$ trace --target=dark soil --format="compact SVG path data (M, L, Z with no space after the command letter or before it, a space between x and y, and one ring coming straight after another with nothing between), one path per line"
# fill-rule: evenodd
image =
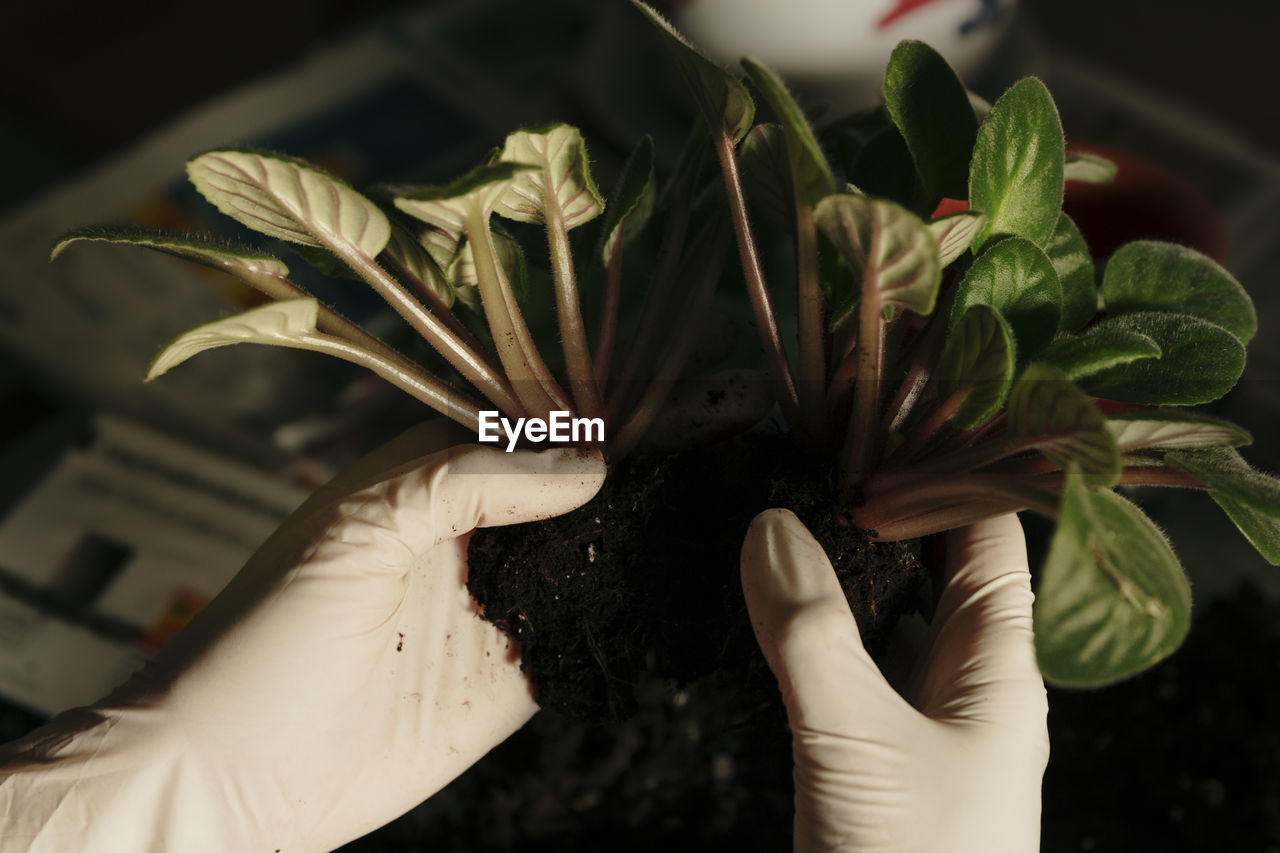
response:
M750 519L767 507L787 507L796 513L826 548L872 654L901 614L918 604L926 575L913 543L872 544L863 532L838 522L830 463L807 456L785 435L755 433L713 446L672 456L637 457L612 471L599 495L582 509L550 521L478 531L471 541L469 588L487 616L517 641L541 707L574 718L594 721L621 720L635 713L655 681L669 681L669 694L713 673L730 683L760 682L761 701L776 697L748 622L739 579L739 552Z

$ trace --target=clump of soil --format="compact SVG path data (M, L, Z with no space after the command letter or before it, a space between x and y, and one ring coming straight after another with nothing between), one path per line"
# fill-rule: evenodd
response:
M739 581L739 552L748 523L763 509L781 506L793 510L826 548L872 655L900 615L918 604L926 576L915 543L872 544L863 532L838 522L831 462L808 456L786 435L753 433L708 448L657 457L635 456L612 471L597 498L577 511L549 521L477 531L470 544L468 587L487 617L520 643L523 663L542 707L573 718L594 721L622 720L634 714L655 682L667 684L668 694L714 673L717 680L749 686L781 713L776 691L751 632Z

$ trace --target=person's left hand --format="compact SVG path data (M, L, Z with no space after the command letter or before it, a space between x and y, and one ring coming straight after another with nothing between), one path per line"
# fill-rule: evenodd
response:
M465 587L467 542L473 528L543 519L572 510L592 498L604 479L601 455L577 449L508 453L472 445L443 450L443 431L434 425L409 432L318 492L268 541L220 595L141 672L94 706L67 712L32 734L0 750L0 851L327 851L390 821L430 796L524 724L538 710L516 654L498 628L482 620Z

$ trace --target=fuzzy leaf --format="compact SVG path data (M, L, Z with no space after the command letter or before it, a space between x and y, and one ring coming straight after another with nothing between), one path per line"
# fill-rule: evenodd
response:
M604 240L602 250L603 260L607 264L616 249L632 241L642 230L653 212L655 197L653 162L653 141L647 134L640 141L624 165L613 195L605 209L606 214L603 227Z
M1044 249L1058 276L1063 296L1059 330L1071 332L1080 329L1093 319L1098 311L1098 289L1095 280L1094 266L1088 246L1074 221L1064 212L1060 214L1053 232Z
M969 249L975 237L986 221L985 215L969 212L961 212L929 221L928 226L938 243L941 267L945 268Z
M453 289L449 286L445 274L435 258L419 240L408 230L397 225L393 225L389 242L384 252L395 266L440 297L446 306L452 306L455 296Z
M849 177L860 193L890 199L909 207L915 199L917 177L914 162L904 139L896 127L889 127L870 139L854 159Z
M749 57L742 60L743 67L779 119L783 130L792 180L800 195L808 204L815 205L823 198L835 192L836 185L831 169L804 114L778 75L759 61Z
M373 259L389 240L390 226L386 216L375 204L338 179L301 160L251 151L231 149L207 152L187 162L187 175L197 190L219 210L247 227L273 237L304 246L347 249Z
M1089 487L1109 487L1117 481L1121 467L1120 453L1104 416L1087 396L1062 372L1045 364L1034 363L1027 366L1014 384L1008 400L1008 422L1011 433L1036 440L1036 449L1060 467L1065 468L1072 464L1078 465Z
M1169 453L1164 457L1167 463L1201 480L1209 489L1210 494L1261 555L1273 565L1280 565L1280 480L1253 469L1233 447Z
M1257 317L1251 300L1241 285L1225 270L1209 258L1193 250L1173 244L1151 241L1140 241L1124 245L1116 251L1108 262L1103 276L1102 289L1108 315L1147 311L1164 311L1191 315L1229 330L1243 344L1248 344L1257 330Z
M1138 332L1110 325L1101 324L1087 329L1079 335L1061 335L1039 356L1040 360L1061 370L1075 381L1111 367L1146 358L1158 358L1161 354L1161 349L1152 338Z
M762 124L754 127L745 137L738 153L739 165L745 190L755 209L777 227L785 231L794 228L795 218L794 196L782 127L777 124Z
M495 206L495 213L520 222L543 223L550 204L557 207L566 229L571 229L592 219L604 211L604 204L591 175L585 145L578 130L563 123L542 128L518 131L507 136L499 161L532 165L538 168L516 173Z
M1096 184L1107 184L1114 181L1118 172L1117 164L1106 158L1095 154L1084 152L1073 152L1066 156L1064 166L1064 179Z
M514 238L500 230L495 229L490 233L497 258L517 299L523 302L528 292L528 264L522 247ZM474 292L479 285L470 241L463 241L446 274L449 282L459 295L465 292Z
M290 271L285 263L271 255L251 248L191 235L182 235L137 228L114 228L92 227L70 231L59 237L51 251L50 260L57 258L69 245L78 242L104 242L139 246L200 263L206 266L224 271L241 278L252 278L264 275L281 278L286 277Z
M1061 301L1061 287L1051 262L1041 249L1026 239L1015 237L1002 240L985 251L979 256L958 286L952 319L953 323L973 304L991 305L1007 320L1017 342L1020 353L1028 358L1037 355L1052 339L1058 327Z
M291 347L298 347L309 337L317 334L318 304L315 299L298 299L277 302L197 327L181 335L161 351L152 362L145 378L150 381L199 353L209 349L245 342Z
M1047 244L1057 223L1063 200L1064 140L1058 112L1044 84L1035 78L1025 78L1014 85L999 98L978 130L969 175L969 199L972 209L987 214L990 220L974 242L979 249L991 238L1001 235L1019 235L1042 247Z
M929 314L933 309L941 279L941 272L936 241L929 229L915 214L892 202L839 193L823 199L814 211L817 224L850 264L867 279L873 277L883 306L907 309L923 315Z
M1183 450L1225 446L1244 446L1252 443L1252 437L1244 428L1225 420L1185 410L1144 409L1136 411L1108 413L1108 426L1122 452L1151 448L1170 450Z
M977 133L978 123L964 86L942 56L922 41L901 41L891 54L883 82L883 94L886 108L905 141L930 200L967 197L969 164Z
M945 394L950 395L963 383L972 387L959 410L949 420L960 429L971 429L980 425L1000 411L1008 394L1014 375L1016 359L1015 344L1011 330L997 311L988 306L979 304L968 309L949 334L937 374Z
M1185 575L1166 538L1138 508L1109 490L1090 491L1075 466L1069 471L1056 530L1042 572L1033 610L1036 653L1042 674L1048 683L1069 687L1099 687L1142 672L1173 652L1183 641L1190 623L1190 589Z
M664 18L648 5L638 0L632 0L633 4L659 32L667 48L692 91L710 128L715 132L723 129L735 144L747 133L751 126L754 113L754 102L742 81L698 51Z
M392 187L395 207L449 234L460 235L465 232L465 223L474 205L487 217L493 210L511 183L520 173L539 168L532 165L507 162L489 162L476 168L447 185L435 187Z
M1082 387L1091 395L1120 401L1150 405L1193 405L1212 401L1227 393L1235 384L1243 371L1245 360L1244 347L1235 336L1221 327L1189 315L1152 312L1136 312L1102 319L1093 328L1103 334L1115 329L1141 334L1153 340L1161 350L1161 357L1137 360L1098 371L1081 380Z

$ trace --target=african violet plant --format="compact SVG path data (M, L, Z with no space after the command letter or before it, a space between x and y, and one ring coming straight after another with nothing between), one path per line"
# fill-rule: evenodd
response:
M238 342L267 343L328 353L361 364L472 431L480 431L484 404L456 387L460 378L504 417L549 420L556 411L604 425L606 457L614 465L640 442L686 362L734 238L774 397L793 437L838 465L842 516L880 541L920 537L1009 511L1033 510L1058 522L1040 577L1035 612L1036 649L1045 678L1063 685L1099 685L1132 675L1173 651L1189 628L1189 583L1163 534L1116 486L1168 486L1206 489L1268 562L1280 563L1280 482L1251 469L1234 448L1252 440L1235 424L1186 409L1222 397L1240 377L1257 320L1247 294L1225 270L1192 250L1152 241L1126 245L1108 259L1099 284L1083 236L1062 210L1064 180L1107 180L1114 168L1096 157L1067 157L1056 107L1040 80L1024 78L989 107L968 93L941 56L919 41L895 49L885 75L883 107L815 130L776 74L750 58L742 66L778 122L754 124L755 104L744 82L704 57L646 5L635 3L660 34L694 93L704 119L660 197L655 188L652 145L639 143L606 206L592 179L581 135L566 125L515 132L487 162L445 187L382 187L383 206L301 160L249 150L213 150L189 161L189 179L219 210L252 229L323 256L370 285L444 360L434 373L352 324L290 282L286 265L270 255L195 237L101 229L71 232L52 251L86 238L146 246L228 270L276 301L195 329L164 348L149 370L152 379L202 350ZM532 300L520 285L529 264L519 243L492 223L494 216L543 226L563 364L549 364L524 315ZM663 228L639 320L620 360L619 312L623 254L657 210ZM790 241L794 262L795 346L789 355L774 303L783 288L770 287L747 200ZM606 272L603 305L591 333L578 295L584 247ZM725 192L702 193L701 156L709 134ZM573 250L570 232L602 215L587 237Z

